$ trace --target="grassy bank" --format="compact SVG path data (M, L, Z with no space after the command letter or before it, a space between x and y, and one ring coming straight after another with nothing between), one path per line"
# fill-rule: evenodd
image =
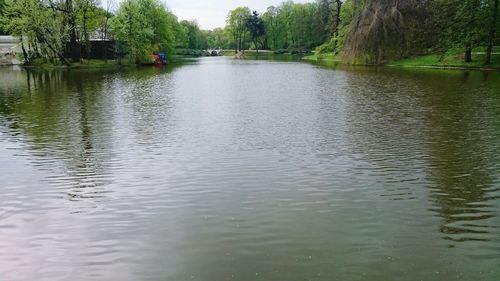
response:
M473 53L473 61L469 63L464 63L462 55L450 55L446 56L440 55L430 55L408 58L388 63L387 66L412 67L422 67L445 68L470 69L489 69L500 70L500 53L496 53L492 54L492 63L489 65L484 65L485 54L481 52Z
M464 63L462 54L454 55L444 55L436 54L406 58L401 60L389 62L385 64L386 66L409 67L445 68L450 69L466 69L489 70L500 70L500 52L496 52L492 54L492 63L489 65L484 65L485 53L480 50L473 53L473 61L469 63ZM341 63L343 62L339 56L332 53L313 53L313 54L303 57L302 60L317 61L329 61Z

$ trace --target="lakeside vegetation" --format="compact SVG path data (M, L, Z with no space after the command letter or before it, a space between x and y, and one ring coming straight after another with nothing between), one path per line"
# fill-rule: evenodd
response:
M193 57L205 55L204 50L212 48L231 50L237 53L247 50L266 50L278 54L304 55L305 59L339 61L350 64L384 64L414 66L419 65L500 68L500 52L494 48L500 44L499 0L408 0L403 2L395 0L318 0L307 3L296 3L287 0L276 6L271 6L260 13L248 7L239 7L229 11L225 27L212 30L202 30L196 21L179 20L167 7L165 2L158 0L126 0L118 2L109 0L0 0L0 33L11 34L20 38L23 59L26 64L49 64L64 65L81 64L83 60L91 60L91 46L96 40L113 41L112 52L117 64L140 64L149 60L149 56L155 52L167 52L170 58L181 57Z
M373 0L318 0L310 3L296 3L286 1L277 6L270 6L261 16L266 32L257 42L248 44L248 48L272 50L276 53L296 53L307 54L304 59L315 60L329 60L352 64L374 65L378 64L407 65L453 66L471 68L500 68L500 53L493 49L500 44L499 0L480 1L476 0L431 0L427 1L415 0L402 1L392 0L387 1ZM226 30L238 30L238 23L231 18L250 18L249 8L239 8L230 12ZM251 30L247 28L247 35L241 37L248 38L253 36Z

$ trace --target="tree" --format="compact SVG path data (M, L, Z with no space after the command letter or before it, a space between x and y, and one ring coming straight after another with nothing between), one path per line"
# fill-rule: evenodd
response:
M265 34L265 27L264 23L262 19L257 12L258 11L254 11L251 16L247 18L246 25L247 29L248 29L255 47L258 54L259 46L259 41Z
M6 31L19 39L25 62L29 64L33 60L39 58L52 62L58 59L65 65L69 65L69 63L63 55L67 39L67 28L64 24L64 19L58 11L38 0L6 0L5 7L1 21Z
M267 37L268 37L267 42L270 42L270 46L272 49L276 49L278 45L278 40L279 30L277 18L278 10L275 6L270 6L262 16L262 19L264 23Z
M126 0L121 2L119 9L112 22L112 27L116 38L119 42L119 46L127 53L129 60L136 63L140 63L147 60L147 56L153 52L164 51L173 52L175 48L175 31L176 17L169 11L157 0Z
M57 0L57 2L53 2L53 0L48 0L51 7L54 11L58 11L63 13L63 24L67 27L69 31L69 35L70 55L73 62L78 62L81 58L81 48L78 40L77 31L77 19L76 8L74 4L73 0Z
M190 49L201 50L208 48L207 47L207 37L206 33L202 31L199 27L198 23L195 21L187 21L185 20L180 22L180 24L185 32L186 39L185 40L187 39L187 45L183 47Z
M2 18L4 16L6 4L5 5L5 0L0 0L0 18ZM6 34L6 32L0 23L0 35L2 35Z
M239 7L234 10L230 11L227 18L228 29L231 33L236 53L244 48L246 42L246 36L248 32L246 24L247 20L251 15L250 9L246 7Z
M91 49L90 42L90 33L95 31L97 28L97 23L96 18L98 13L97 0L75 0L77 9L76 11L77 15L77 23L81 28L80 36L79 38L79 42L84 42L85 49L88 59L90 59L90 53Z
M491 6L490 11L491 9L491 15L489 25L489 29L487 39L487 47L486 51L484 64L487 65L491 63L491 58L493 46L496 34L496 31L499 30L498 17L500 7L499 6L499 0L494 0L492 1L490 0L489 3Z

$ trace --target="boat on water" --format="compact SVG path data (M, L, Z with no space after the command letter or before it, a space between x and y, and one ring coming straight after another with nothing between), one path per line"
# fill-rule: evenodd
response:
M153 65L158 66L165 65L168 63L166 54L158 52L158 53L155 52L149 56L150 60L149 62L145 63L145 65Z

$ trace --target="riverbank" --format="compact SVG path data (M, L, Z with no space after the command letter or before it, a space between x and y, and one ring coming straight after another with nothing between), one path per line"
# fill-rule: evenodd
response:
M492 54L492 63L489 65L484 65L484 61L485 57L484 53L478 53L473 53L473 61L469 63L465 63L462 57L457 55L447 56L433 54L433 55L420 56L416 57L408 58L397 61L391 62L386 64L387 66L406 67L436 68L450 69L481 70L500 70L500 53Z
M473 53L473 61L469 63L464 63L463 58L459 55L449 55L447 56L435 54L422 56L418 56L390 62L383 64L384 66L397 67L431 68L442 69L473 70L487 70L500 71L500 53L496 53L492 54L492 63L489 65L484 65L485 54L482 52ZM328 61L342 63L342 61L339 56L332 53L319 54L315 53L311 55L301 58L308 61Z

